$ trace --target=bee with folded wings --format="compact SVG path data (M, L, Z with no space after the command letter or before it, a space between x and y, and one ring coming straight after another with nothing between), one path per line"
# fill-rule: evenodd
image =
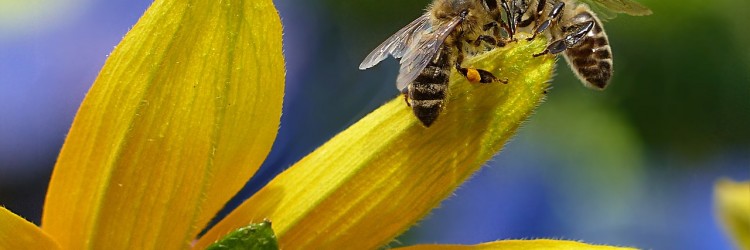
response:
M547 54L556 54L564 52L563 56L575 74L587 87L602 90L608 85L613 73L613 61L611 49L608 39L601 21L589 7L595 8L599 14L606 18L613 18L618 12L638 16L651 14L651 10L631 0L548 0L536 0L528 1L523 0L514 2L513 28L531 28L532 35L529 40L533 39L540 34L547 34L552 40L543 52L532 55L535 57Z
M604 89L612 75L612 58L606 35L600 21L584 2L599 8L607 15L622 13L637 15L651 14L650 10L631 0L529 0L434 0L424 14L397 32L381 44L364 59L358 68L367 69L377 64L389 55L400 59L400 68L396 83L417 118L428 128L437 119L446 101L449 78L452 66L471 82L487 83L500 82L507 83L506 79L500 79L486 70L462 67L462 63L466 54L480 53L483 44L490 47L501 47L515 40L514 36L520 29L532 33L530 40L541 34L550 36L552 40L545 50L533 56L565 52L564 56L578 76L588 87Z

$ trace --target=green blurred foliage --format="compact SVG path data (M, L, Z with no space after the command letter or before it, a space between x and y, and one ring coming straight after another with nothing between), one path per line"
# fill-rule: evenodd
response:
M622 16L606 24L614 51L616 73L612 86L606 93L619 102L618 106L638 130L645 143L659 150L674 151L686 155L700 156L734 148L747 148L750 142L750 78L747 49L747 43L742 41L732 23L736 17L730 14L729 10L748 3L715 2L708 4L704 1L656 1L647 3L656 14L646 17L632 17ZM750 19L743 19L745 25Z
M569 224L585 228L600 227L605 225L622 224L631 219L628 215L644 191L646 176L644 167L646 162L642 141L637 139L634 129L616 112L612 112L612 108L591 95L580 91L568 91L562 95L550 97L548 102L540 107L520 136L538 142L534 149L539 157L556 159L555 168L546 169L543 178L549 183L559 183L560 187L554 195L561 196L558 212L575 215L558 217L570 221ZM580 220L587 217L606 218L606 220ZM586 223L592 225L580 225Z

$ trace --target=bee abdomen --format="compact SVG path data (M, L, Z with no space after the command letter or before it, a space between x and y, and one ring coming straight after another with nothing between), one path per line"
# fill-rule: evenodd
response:
M443 105L444 100L412 100L412 108L415 115L426 127L429 127L438 117Z
M409 86L409 98L412 109L415 115L425 126L429 127L437 118L441 111L447 95L447 91L450 69L450 67L443 68L433 65L428 65L421 73Z
M597 89L604 89L608 84L612 76L613 71L612 62L613 62L611 49L606 35L601 26L601 22L588 12L584 12L576 16L574 19L585 20L595 20L595 25L586 38L581 41L576 47L569 48L565 51L566 59L580 78L585 81L586 85Z

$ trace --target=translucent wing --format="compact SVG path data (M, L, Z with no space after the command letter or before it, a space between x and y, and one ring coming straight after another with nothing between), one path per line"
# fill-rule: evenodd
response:
M461 21L461 17L457 16L451 20L433 28L428 22L425 30L414 35L415 43L407 47L400 62L400 67L399 74L397 78L397 88L402 91L408 84L414 80L434 57L440 49L442 45L447 37Z
M426 14L413 21L390 37L373 50L362 62L359 66L359 69L367 69L377 64L386 58L389 54L396 58L401 58L415 35L425 30L428 26L429 16Z
M648 8L633 0L580 0L588 5L597 13L599 17L606 19L611 19L615 17L618 13L622 13L635 16L640 16L649 15L653 12Z

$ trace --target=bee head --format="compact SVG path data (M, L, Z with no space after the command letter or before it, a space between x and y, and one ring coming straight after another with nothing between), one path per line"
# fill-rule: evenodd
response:
M482 0L437 0L433 2L432 10L435 10L435 16L439 19L450 19L454 17L459 16L463 18L470 18L477 13L473 13L479 10L484 10L485 8L482 3Z

